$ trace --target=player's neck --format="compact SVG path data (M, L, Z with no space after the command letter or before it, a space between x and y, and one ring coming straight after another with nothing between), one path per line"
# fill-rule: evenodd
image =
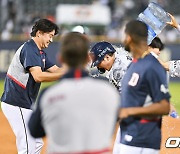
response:
M139 45L134 45L133 47L133 51L132 49L133 53L133 58L138 59L143 57L144 53L148 50L148 46L145 44L141 44Z
M32 38L37 46L39 50L42 50L41 44L39 40L40 39L36 37L32 37Z

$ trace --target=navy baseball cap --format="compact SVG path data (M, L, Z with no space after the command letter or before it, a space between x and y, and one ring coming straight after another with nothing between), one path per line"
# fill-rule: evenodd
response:
M96 66L104 59L105 55L109 53L113 53L116 52L116 51L112 45L111 43L104 41L100 42L99 42L94 45L90 51L90 52L93 56L92 66L90 67L94 67Z

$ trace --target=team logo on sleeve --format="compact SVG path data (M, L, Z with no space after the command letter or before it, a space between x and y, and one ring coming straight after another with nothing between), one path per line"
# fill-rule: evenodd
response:
M136 86L138 82L139 78L139 74L137 73L133 73L131 78L129 82L127 83L131 86Z
M165 87L165 85L161 84L160 88L161 89L159 90L165 94L169 92L168 88Z

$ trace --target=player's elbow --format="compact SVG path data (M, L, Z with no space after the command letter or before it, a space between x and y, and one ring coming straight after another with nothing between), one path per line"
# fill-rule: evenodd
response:
M166 109L165 115L168 115L170 111L170 106L169 103Z
M39 83L43 81L42 80L40 77L36 77L34 78L35 82Z
M170 111L170 107L169 106L165 108L167 109L164 110L164 115L168 115Z
M35 82L39 83L43 81L43 73L40 67L33 67L29 69L32 76Z
M38 74L34 76L33 77L35 81L35 82L39 83L44 81L40 74Z
M167 100L163 100L161 103L163 111L162 114L164 115L168 115L170 111L170 104Z

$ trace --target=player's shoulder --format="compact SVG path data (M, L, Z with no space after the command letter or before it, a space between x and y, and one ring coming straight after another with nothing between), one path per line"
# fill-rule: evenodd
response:
M31 40L26 41L23 46L24 51L25 50L29 50L38 51L38 48L33 39L29 39Z
M124 68L126 69L132 61L132 59L128 54L128 52L127 54L125 50L123 53L116 52L115 55L115 60L111 70L115 69L119 69Z
M144 57L143 60L148 62L152 63L157 61L157 58L156 58L150 53Z
M144 58L143 64L142 64L145 70L148 72L159 74L165 74L166 71L165 70L158 60L158 59L153 56L153 55L150 54L148 55Z
M24 45L25 47L30 46L34 45L33 44L32 39L28 40L24 43Z
M160 69L163 69L163 67L160 63L157 58L155 58L152 54L148 54L143 60L142 62L145 64L146 64L146 66L151 68L154 69L158 69L156 68Z
M118 59L125 61L132 61L132 56L123 48L122 47L118 48L118 49L115 53L115 57Z

